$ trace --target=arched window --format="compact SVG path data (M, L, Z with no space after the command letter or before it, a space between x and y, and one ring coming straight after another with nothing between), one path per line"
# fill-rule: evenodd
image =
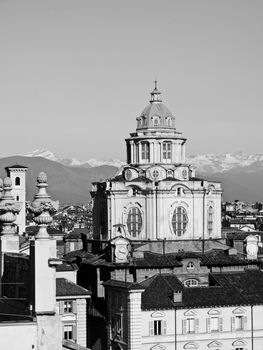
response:
M184 286L187 287L197 287L198 285L198 280L194 279L186 279L188 280L184 281Z
M16 177L15 180L15 186L20 186L20 177Z
M149 143L147 142L142 142L141 145L142 148L141 155L142 160L146 160L148 161L150 160L150 156Z
M140 234L142 226L142 216L140 210L136 207L131 207L128 213L127 221L127 225L128 231L131 237L136 237Z
M213 232L213 208L211 205L208 209L208 219L207 223L208 231L208 235L211 236Z
M172 219L172 225L174 233L178 236L181 236L185 234L188 221L186 210L182 207L178 207L174 209L174 211Z
M172 143L170 142L164 142L163 145L163 159L166 160L171 160L172 156Z

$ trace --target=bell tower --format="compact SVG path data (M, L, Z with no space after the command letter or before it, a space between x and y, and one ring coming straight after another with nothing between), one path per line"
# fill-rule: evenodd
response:
M12 184L12 189L11 193L15 200L21 204L21 210L17 216L15 223L17 226L18 234L21 235L25 232L26 220L26 172L28 169L27 167L19 165L14 165L12 166L6 167L7 176L11 178Z

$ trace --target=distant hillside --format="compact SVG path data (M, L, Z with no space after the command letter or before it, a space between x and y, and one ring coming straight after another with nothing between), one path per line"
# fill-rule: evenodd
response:
M67 166L57 162L42 157L14 156L0 159L0 173L3 178L5 174L4 168L9 165L19 164L27 166L29 169L27 173L27 200L31 200L36 192L36 177L40 171L45 171L48 176L49 187L48 190L54 199L58 199L62 203L85 203L91 199L90 195L91 183L97 181L112 177L116 173L117 168L109 165L93 166L82 164L78 166ZM205 170L201 167L202 172L197 170L197 174L206 179L221 181L223 186L223 199L226 201L232 201L236 199L253 202L258 201L263 201L263 162L260 158L257 162L255 158L251 164L247 160L247 165L243 164L240 166L236 164L230 169L223 171L219 171Z
M91 190L91 183L97 181L111 177L116 173L117 168L112 166L102 166L86 168L76 167L71 167L40 157L33 157L13 156L0 159L0 173L2 178L6 177L5 167L17 164L26 166L29 168L27 172L27 200L31 200L37 191L36 184L36 179L39 172L42 171L46 172L48 176L48 192L54 200L58 200L62 203L70 202L71 203L85 203L91 199L89 191Z
M262 161L261 161L245 167L237 167L225 172L221 173L199 173L204 178L220 181L222 182L223 190L223 201L232 201L236 199L249 202L263 201L263 172Z

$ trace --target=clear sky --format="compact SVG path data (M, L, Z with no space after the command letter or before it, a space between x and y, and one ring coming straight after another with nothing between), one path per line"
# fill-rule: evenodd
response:
M38 148L46 148L61 156L75 157L80 159L101 158L125 158L125 139L136 127L135 119L148 102L154 79L158 78L158 86L162 93L163 101L176 116L178 130L188 139L187 154L233 152L242 150L246 153L263 153L263 0L255 0L103 0L0 0L0 79L1 155L23 154Z

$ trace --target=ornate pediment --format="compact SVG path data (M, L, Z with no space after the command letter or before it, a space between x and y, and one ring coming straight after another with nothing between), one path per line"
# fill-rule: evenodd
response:
M220 311L216 309L210 309L207 313L210 315L220 315Z
M194 342L190 342L190 343L185 344L183 348L186 349L198 349L199 346L195 343Z
M217 347L221 347L222 345L222 343L218 341L214 340L216 341L213 341L210 343L208 345L209 348Z
M188 310L183 314L186 316L196 316L197 315L196 311L192 310Z
M167 348L165 346L158 344L155 345L149 349L153 350L164 350Z
M247 345L246 341L245 341L241 339L237 340L232 343L233 346L238 347L242 347L246 345Z
M231 312L234 314L243 314L247 311L243 308L241 307L239 307L235 309Z
M161 318L165 316L166 315L162 312L158 311L154 312L151 314L152 319L153 318Z

